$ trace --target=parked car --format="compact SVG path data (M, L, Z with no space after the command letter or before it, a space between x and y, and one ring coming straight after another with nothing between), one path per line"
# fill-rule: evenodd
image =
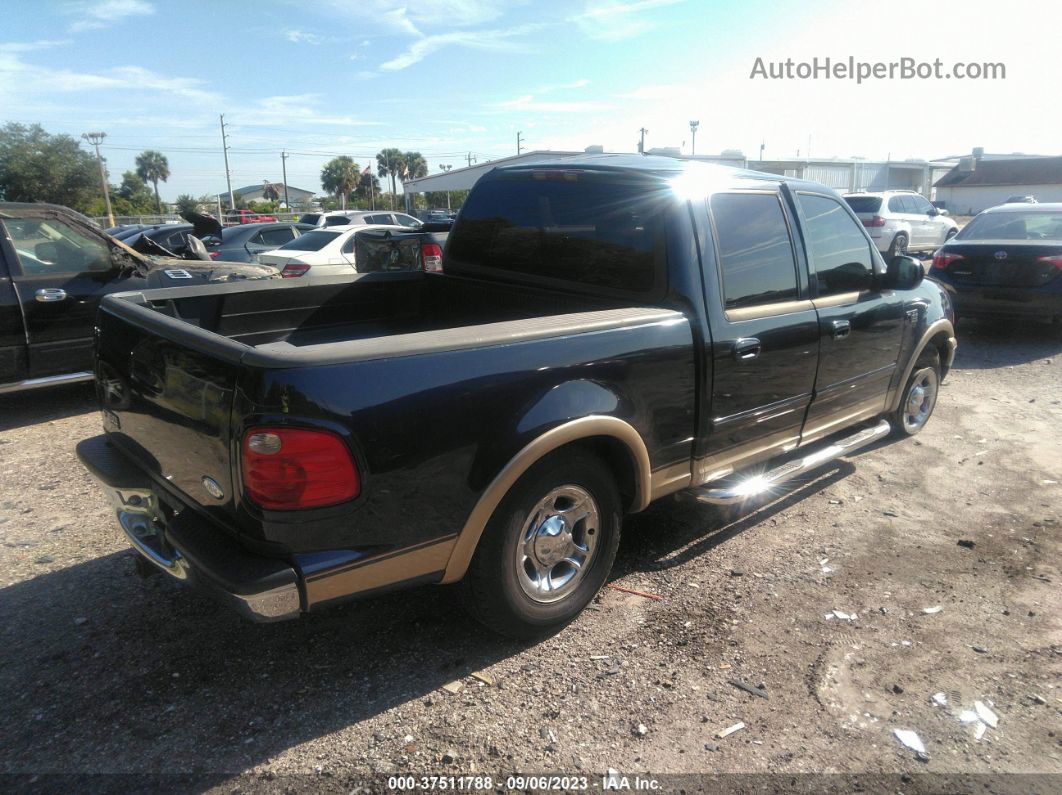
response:
M1062 203L1015 204L1001 205L984 211L971 220L961 232L936 252L929 275L947 289L959 317L1016 317L1037 318L1062 323Z
M350 224L349 214L354 211L328 211L326 212L315 212L303 214L298 220L299 223L308 224L316 227L345 226Z
M351 211L344 214L340 214L341 218L328 217L324 226L353 225L392 225L418 229L423 225L419 219L405 213L386 211ZM346 224L342 224L342 216L347 219Z
M884 253L887 260L910 251L933 251L957 233L958 225L948 214L946 210L940 210L919 194L912 191L885 191L874 193L853 193L844 195L845 200L861 220L880 252Z
M1032 195L1012 195L1005 200L1004 204L1018 203L1033 204L1038 203L1037 199Z
M273 250L295 240L304 232L315 228L306 224L281 222L277 223L245 224L223 228L218 237L203 238L211 258L234 262L255 262L258 254Z
M314 229L272 251L260 253L256 261L281 269L284 278L329 276L374 270L416 270L422 267L420 252L423 238L428 238L427 243L435 243L430 235L412 232L403 227L372 225L349 225ZM357 235L378 232L378 245L370 251L362 244L363 256L359 256ZM441 247L437 253L441 263Z
M231 209L225 212L225 224L229 225L259 223L272 223L277 222L277 218L271 215L258 213L244 209Z
M443 273L369 273L341 279L142 292L105 299L98 319L98 391L106 433L78 444L78 456L115 500L121 525L146 562L188 583L197 583L257 620L288 619L354 597L417 584L462 582L467 603L484 624L506 634L532 637L570 622L605 584L617 550L622 517L676 491L714 505L741 503L891 432L906 437L926 426L956 345L944 291L908 256L884 264L859 220L835 192L816 183L668 158L602 155L494 169L476 182L448 241Z
M144 225L121 230L112 237L127 243L142 235L177 255L183 254L188 249L188 236L193 233L193 224L160 224L156 225Z
M0 393L91 379L93 331L97 307L105 294L165 287L179 287L234 280L278 278L278 270L265 266L144 256L92 225L83 216L65 207L43 204L0 203Z

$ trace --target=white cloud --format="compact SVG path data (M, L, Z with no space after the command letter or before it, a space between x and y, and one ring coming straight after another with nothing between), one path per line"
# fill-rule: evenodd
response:
M246 126L252 127L261 125L288 124L296 123L308 125L329 126L381 126L382 122L364 120L353 116L319 111L319 106L326 100L322 95L314 93L295 95L279 95L262 98L243 108L238 107L226 112L226 116L235 125L240 124L241 117L248 119Z
M0 42L0 53L9 53L13 54L29 52L62 46L69 44L72 40L66 39L61 40L39 40L27 42Z
M318 34L297 29L284 30L284 37L290 42L300 44L305 44L318 45L327 41L328 37Z
M543 29L546 25L542 23L530 23L506 29L492 30L462 31L426 36L417 40L403 53L382 64L380 68L387 71L394 71L404 69L422 60L429 55L448 46L459 46L471 49L498 52L527 52L529 48L525 45L511 40Z
M627 2L620 0L590 0L582 13L572 17L571 21L576 22L585 34L592 38L613 41L631 38L652 29L655 25L651 15L643 13L654 9L679 3L684 0L631 0Z
M156 9L144 0L83 0L67 5L66 13L80 17L70 25L69 31L73 33L102 28L118 23L130 17L152 15Z
M486 24L501 17L505 4L502 0L361 0L354 2L347 0L319 0L333 14L355 19L360 23L395 32L418 36L431 34L440 29L450 30Z
M539 87L535 90L537 94L549 93L559 91L573 90L583 88L589 85L591 81L587 79L580 79L569 83L546 85Z
M599 112L611 110L617 107L611 103L590 101L572 102L548 102L536 101L533 95L524 95L508 101L497 103L494 107L504 110L515 111L555 113L576 113Z

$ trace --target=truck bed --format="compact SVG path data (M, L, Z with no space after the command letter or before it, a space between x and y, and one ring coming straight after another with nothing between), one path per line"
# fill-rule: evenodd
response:
M196 348L207 344L217 356L261 367L285 367L303 364L326 364L457 349L613 328L632 322L660 319L661 314L682 318L676 311L634 306L582 296L424 273L387 273L323 279L308 283L218 285L202 289L165 289L117 295L107 301L105 310L142 326L161 326Z

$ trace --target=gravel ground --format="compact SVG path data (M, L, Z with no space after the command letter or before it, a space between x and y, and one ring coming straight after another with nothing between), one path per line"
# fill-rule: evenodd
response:
M960 327L960 352L929 427L915 440L881 444L820 472L796 491L737 518L671 498L628 520L612 584L660 596L658 601L608 588L582 617L555 637L530 645L496 638L464 616L451 589L431 587L357 603L292 623L254 626L159 576L141 581L101 493L76 462L72 446L101 427L85 386L0 398L0 688L0 773L195 773L187 788L227 791L283 787L349 789L361 781L380 789L390 773L491 774L497 783L515 772L585 773L594 789L609 766L631 774L722 773L1042 773L1062 787L1062 629L1059 526L1062 515L1062 337L1046 327L969 325ZM979 700L999 719L976 740L979 723L959 721ZM925 745L927 760L900 744L893 730L915 730ZM767 699L738 688L733 680L764 688ZM741 721L745 727L722 739L716 733Z

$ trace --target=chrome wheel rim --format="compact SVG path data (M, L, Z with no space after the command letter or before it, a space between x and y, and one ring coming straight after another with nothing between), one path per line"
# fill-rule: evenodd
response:
M552 603L564 598L577 588L589 568L595 554L600 533L600 514L595 500L584 488L570 484L554 488L534 506L522 528L516 551L517 578L524 593L535 602Z
M896 242L896 254L901 256L906 254L908 243L906 239L901 237Z
M904 401L903 423L908 432L918 431L927 421L933 409L937 393L938 381L936 371L932 368L924 368L917 371L913 376Z

